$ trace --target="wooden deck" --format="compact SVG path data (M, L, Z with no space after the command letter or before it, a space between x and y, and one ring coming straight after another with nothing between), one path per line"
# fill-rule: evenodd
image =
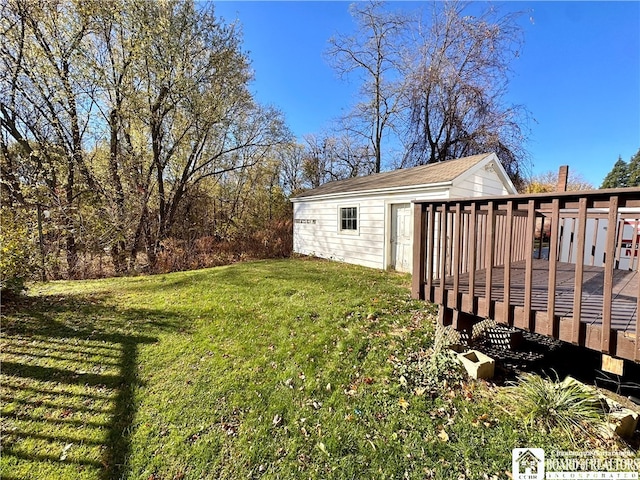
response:
M486 269L476 271L473 301L469 289L469 274L460 274L458 289L460 312L479 317L495 318L501 323L510 323L514 326L546 335L549 331L548 314L549 298L548 294L549 262L545 260L533 260L533 271L530 321L524 321L526 264L523 260L511 265L510 295L511 321L503 322L505 315L504 304L504 266L499 266L492 269L489 309L487 313ZM580 337L577 343L596 350L600 349L604 295L604 267L585 266L581 296ZM611 317L611 329L615 331L618 345L633 342L636 331L638 306L637 297L639 276L637 271L615 270L613 280L613 297ZM557 268L553 332L552 336L569 342L573 340L574 301L575 287L575 265L559 261ZM430 296L437 303L445 307L457 305L453 295L454 277L449 275L445 280L445 296L443 301L439 279L435 281Z
M640 306L640 283L638 253L640 249L640 189L617 190L453 200L414 202L414 243L413 296L440 304L440 321L460 329L471 329L474 323L484 318L492 318L498 322L565 341L621 358L640 363L640 331L638 317ZM546 221L549 226L549 260L535 259L536 243Z

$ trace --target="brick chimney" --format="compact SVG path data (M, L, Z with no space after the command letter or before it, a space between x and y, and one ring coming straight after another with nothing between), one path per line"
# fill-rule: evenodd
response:
M568 173L569 168L568 165L562 165L564 166L560 166L558 176L557 191L559 192L563 192L567 191Z

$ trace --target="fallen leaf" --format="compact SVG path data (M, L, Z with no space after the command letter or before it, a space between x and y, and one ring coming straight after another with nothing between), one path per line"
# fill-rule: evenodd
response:
M282 421L282 417L278 414L276 414L273 419L272 422L273 426L276 427L280 425Z
M409 406L409 404L403 397L399 399L398 404L403 410L406 410Z
M440 440L444 442L448 442L449 440L449 436L445 430L443 429L437 435Z
M329 452L327 451L325 446L323 442L319 442L321 443L318 443L318 448L324 453L328 456L330 456Z
M414 392L416 396L422 396L426 392L426 388L422 387L419 387L415 389Z
M60 461L62 461L66 460L69 449L71 448L73 444L71 443L69 443L65 445L60 456Z

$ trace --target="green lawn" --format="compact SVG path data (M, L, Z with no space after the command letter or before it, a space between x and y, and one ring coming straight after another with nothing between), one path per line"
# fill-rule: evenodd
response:
M408 354L430 346L433 339L433 313L426 304L410 300L408 276L323 261L294 259L237 264L220 268L158 276L34 285L20 308L4 309L2 321L2 479L105 479L109 478L162 479L323 478L419 478L462 479L503 478L511 468L511 448L525 446L576 449L560 431L547 435L524 427L520 418L494 405L496 388L484 383L455 384L436 397L408 387L399 373Z

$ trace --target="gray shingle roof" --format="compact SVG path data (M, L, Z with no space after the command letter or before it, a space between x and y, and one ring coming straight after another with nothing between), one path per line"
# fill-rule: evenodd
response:
M299 194L292 198L301 198L352 192L359 192L373 190L420 185L426 185L452 181L491 154L487 153L421 166L397 170L364 176L329 182L318 187Z

